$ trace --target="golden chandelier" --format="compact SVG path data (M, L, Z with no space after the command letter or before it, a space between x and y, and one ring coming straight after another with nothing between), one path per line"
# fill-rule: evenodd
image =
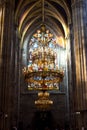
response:
M55 62L56 58L56 53L53 48L51 48L50 49L49 44L53 36L48 30L47 31L44 25L42 25L41 28L41 30L38 30L36 34L33 35L36 40L37 38L38 43L37 47L33 49L30 53L32 53L29 56L29 64L28 66L23 68L23 72L24 76L26 82L28 82L29 89L32 90L50 90L57 89L58 87L58 83L62 81L63 79L64 74L63 70L59 69L58 68L58 64L57 66ZM31 43L34 44L36 43ZM31 46L33 46L32 44Z
M31 90L39 90L43 91L38 95L39 98L36 102L35 100L35 104L41 108L45 108L50 105L53 104L53 101L49 100L49 93L46 93L47 90L51 90L58 89L58 84L63 80L64 74L63 70L59 69L57 64L56 63L56 57L57 55L55 50L54 52L54 48L50 46L51 40L52 42L53 34L50 33L48 29L47 31L46 28L44 24L42 26L41 24L41 29L37 31L38 32L34 34L33 37L36 41L30 43L29 59L29 63L28 66L23 68L23 72L25 80L28 84L28 89ZM37 45L36 43L37 41ZM32 48L34 49L31 49Z

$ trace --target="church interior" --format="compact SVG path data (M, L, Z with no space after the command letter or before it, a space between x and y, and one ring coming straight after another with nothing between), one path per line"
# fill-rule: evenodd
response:
M87 0L0 0L0 130L87 130L87 66Z

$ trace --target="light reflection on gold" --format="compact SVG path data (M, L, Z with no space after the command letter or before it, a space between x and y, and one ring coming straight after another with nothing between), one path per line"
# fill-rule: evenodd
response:
M49 99L49 93L47 92L39 92L38 94L38 98L39 99L35 100L35 104L38 109L45 110L49 109L52 104L53 106L53 101Z

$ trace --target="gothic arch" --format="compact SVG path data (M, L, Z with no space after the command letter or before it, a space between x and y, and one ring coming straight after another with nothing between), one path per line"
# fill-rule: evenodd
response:
M20 36L22 40L21 41L21 45L23 44L26 38L28 30L30 30L31 33L30 27L31 29L32 27L34 31L35 29L35 25L36 27L35 23L37 23L37 27L39 27L39 21L42 22L42 0L35 1L35 0L34 1L30 1L26 0L24 1L22 0L15 4L17 5L15 16L15 20L18 25L18 29ZM54 35L55 33L57 37L59 34L60 33L63 37L67 37L67 36L69 32L68 25L71 20L71 8L67 1L57 1L53 0L49 1L46 0L44 6L45 4L44 8L45 12L45 24L48 24L48 25L51 30L51 28L54 30ZM59 32L55 31L54 28L55 24L56 25L56 29L57 27ZM51 23L52 25L53 26L50 28L50 27L48 23Z

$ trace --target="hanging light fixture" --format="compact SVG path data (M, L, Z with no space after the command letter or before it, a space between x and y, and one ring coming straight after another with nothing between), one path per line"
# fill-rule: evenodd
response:
M49 93L47 92L42 92L44 91L38 93L38 98L35 102L35 104L39 110L40 109L46 110L50 108L50 107L53 103L53 101L49 99Z
M36 30L38 31L33 35L33 37L35 40L36 42L35 42L31 42L30 47L31 49L33 46L33 49L29 50L29 62L28 66L23 68L23 72L25 80L28 84L28 89L31 90L40 90L42 91L38 93L38 100L35 101L36 106L40 106L38 107L45 109L49 106L53 104L53 100L52 102L49 98L49 93L46 91L51 90L58 89L58 84L63 80L64 74L63 70L61 70L59 69L57 64L56 63L56 54L57 56L55 49L56 46L55 45L51 46L53 45L50 46L51 40L52 42L53 35L50 31L46 29L44 22L44 0L42 0L42 24L40 30ZM37 44L35 48L35 45L36 43L37 41Z
M45 30L43 24L41 27L41 31L40 29L38 34L38 30L33 36L38 42L37 45L38 46L31 51L33 52L30 52L29 59L29 65L26 67L24 67L23 71L26 83L27 81L28 83L28 88L31 90L49 90L58 89L58 83L62 81L63 79L64 74L62 70L58 69L58 64L57 66L55 62L56 60L56 55L57 55L53 48L50 47L50 43L51 39L53 36L51 33L42 32ZM34 42L32 46L34 46L35 43Z

